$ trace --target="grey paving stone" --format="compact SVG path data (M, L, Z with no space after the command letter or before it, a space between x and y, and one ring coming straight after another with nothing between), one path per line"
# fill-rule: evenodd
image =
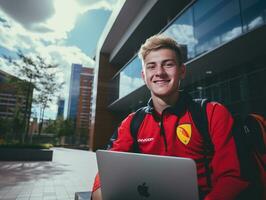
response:
M42 197L30 197L30 199L28 200L42 200Z
M69 200L68 199L73 200L75 192L88 191L92 188L94 178L97 171L97 167L95 153L86 151L60 148L54 148L54 156L52 162L0 162L0 194L1 200L16 200L16 198L27 198L30 200L44 200L43 198L49 198ZM43 194L48 191L48 196ZM52 195L53 192L54 198Z
M16 200L29 200L30 197L17 197Z

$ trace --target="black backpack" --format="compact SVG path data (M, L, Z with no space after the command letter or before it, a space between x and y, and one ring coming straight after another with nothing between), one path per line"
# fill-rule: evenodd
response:
M266 151L265 144L266 140L265 131L265 120L263 124L258 126L258 122L251 114L243 120L239 117L234 117L233 134L235 141L240 164L241 175L244 179L248 180L252 183L250 188L241 194L238 199L240 200L257 199L255 200L265 199L266 182L265 175L265 162ZM208 101L207 99L195 99L188 103L187 109L190 111L193 120L198 130L202 134L204 141L204 163L206 171L206 177L208 186L211 187L211 171L209 167L210 160L209 158L214 152L214 148L210 136L208 129L208 122L206 108ZM131 134L134 139L133 148L133 152L139 153L140 151L138 145L137 138L137 134L140 127L147 113L146 111L147 107L142 107L136 111L133 117L131 122L130 127Z

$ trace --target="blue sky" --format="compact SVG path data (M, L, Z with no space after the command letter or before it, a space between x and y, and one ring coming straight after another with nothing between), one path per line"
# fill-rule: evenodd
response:
M98 36L101 35L102 30L105 26L106 22L110 15L110 10L105 10L99 9L97 10L92 10L83 14L79 19L76 24L74 29L70 32L68 36L68 40L66 42L67 45L75 45L81 49L88 55L91 57L93 57L95 53L95 48L98 40ZM99 19L96 21L95 23L95 19ZM83 37L80 36L83 35ZM94 25L93 27L91 26Z
M58 81L63 81L67 84L59 94L67 100L68 96L70 73L71 63L78 63L88 67L94 67L94 62L92 58L95 56L96 45L101 34L113 10L119 5L121 5L121 0L0 0L0 54L10 55L14 56L18 49L22 50L28 56L40 55L45 58L47 62L59 64L59 69L56 74L58 77ZM0 69L14 75L14 69L7 64L4 59L0 56ZM45 118L54 118L57 110L56 102L50 106Z

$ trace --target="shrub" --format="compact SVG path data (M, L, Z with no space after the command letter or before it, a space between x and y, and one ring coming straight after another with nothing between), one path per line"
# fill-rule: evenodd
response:
M0 148L24 148L39 149L49 149L54 146L51 144L0 144Z

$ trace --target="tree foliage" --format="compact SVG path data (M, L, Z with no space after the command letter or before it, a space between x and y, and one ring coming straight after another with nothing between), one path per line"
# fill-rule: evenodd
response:
M24 81L23 87L22 85L21 90L26 91L26 112L24 114L23 118L26 122L25 129L24 133L22 137L22 142L24 142L25 137L28 133L29 127L29 122L31 115L31 110L32 102L39 110L39 118L40 124L39 129L39 133L41 133L44 116L46 110L56 98L56 93L60 91L64 83L57 81L56 73L58 66L57 64L51 64L47 62L44 58L38 55L33 57L31 56L26 56L23 52L19 51L17 53L17 58L13 58L8 56L3 56L15 69L16 76ZM34 89L34 93L33 97L31 96L32 92L32 86ZM17 79L11 80L16 84Z
M64 120L63 119L59 120L59 123L57 131L58 136L70 136L74 135L75 131L74 121L72 119L68 119Z
M64 83L62 82L58 82L57 78L54 72L57 67L58 69L58 65L56 65L46 64L46 63L43 58L39 57L38 58L41 67L41 71L40 71L42 75L38 80L38 81L36 85L36 95L34 99L34 103L39 106L39 118L40 122L39 129L39 135L42 131L42 128L45 111L54 100L55 102L56 96L53 94L55 94L61 90Z
M71 119L67 119L65 120L61 118L58 118L47 126L44 130L44 132L49 133L55 134L59 137L66 136L73 136L75 132L74 121Z

